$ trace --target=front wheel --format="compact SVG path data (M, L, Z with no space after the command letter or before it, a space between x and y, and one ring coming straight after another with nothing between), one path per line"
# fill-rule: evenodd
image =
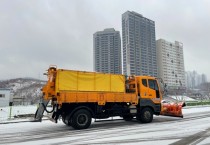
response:
M143 123L148 123L152 122L153 118L153 111L149 108L145 108L141 110L139 114L138 113L136 117L137 119L137 120Z
M79 109L81 110L76 111L72 117L72 127L75 129L85 129L89 127L91 123L91 116L90 112L84 109Z

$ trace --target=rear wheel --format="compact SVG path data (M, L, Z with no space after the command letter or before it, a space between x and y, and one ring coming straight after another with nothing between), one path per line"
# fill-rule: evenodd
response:
M91 116L90 112L84 109L79 109L81 110L76 111L72 117L72 127L75 129L85 129L89 127L91 123Z
M139 114L138 113L136 117L138 121L142 122L143 123L148 123L152 122L153 118L153 111L149 108L144 108L144 110L143 108Z

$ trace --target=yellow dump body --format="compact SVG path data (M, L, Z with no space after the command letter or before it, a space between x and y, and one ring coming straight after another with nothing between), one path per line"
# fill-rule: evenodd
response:
M118 103L124 102L134 104L138 104L138 97L136 92L130 93L126 93L125 88L126 88L125 83L125 76L117 74L110 74L91 72L68 70L49 68L48 71L48 80L47 84L43 88L43 92L45 100L52 100L50 99L57 100L57 104L70 103L96 103L100 105L104 105L109 102L120 102Z
M110 74L101 73L91 72L87 72L68 70L64 70L60 69L58 70L57 71L56 78L56 82L55 87L57 93L59 93L61 91L75 91L79 92L83 91L90 92L109 92L124 93L125 91L125 77L124 75Z

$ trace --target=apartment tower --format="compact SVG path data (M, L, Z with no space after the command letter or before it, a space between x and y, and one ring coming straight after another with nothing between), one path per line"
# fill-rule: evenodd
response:
M126 75L142 75L157 76L157 60L156 47L155 26L155 22L149 19L144 17L140 14L133 12L128 11L123 14L122 15L122 29L123 51L123 73Z
M98 72L111 73L118 74L122 74L121 57L121 45L120 32L115 30L114 28L107 28L109 29L104 29L104 31L99 31L93 34L93 45L94 49L93 53L94 61L94 71Z

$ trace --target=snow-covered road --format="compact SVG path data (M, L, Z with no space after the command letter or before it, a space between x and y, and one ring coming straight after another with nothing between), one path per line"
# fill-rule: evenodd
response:
M202 107L198 108L183 109L184 114L184 118L177 118L161 116L154 116L153 122L148 124L143 124L139 123L135 120L128 122L122 120L101 122L94 122L89 129L83 130L74 130L70 127L68 127L61 122L57 124L53 123L49 121L37 122L29 122L6 124L0 124L0 144L31 145L46 144L113 144L142 144L147 145L162 144L160 145L169 144L179 145L182 144L210 144L210 107Z

